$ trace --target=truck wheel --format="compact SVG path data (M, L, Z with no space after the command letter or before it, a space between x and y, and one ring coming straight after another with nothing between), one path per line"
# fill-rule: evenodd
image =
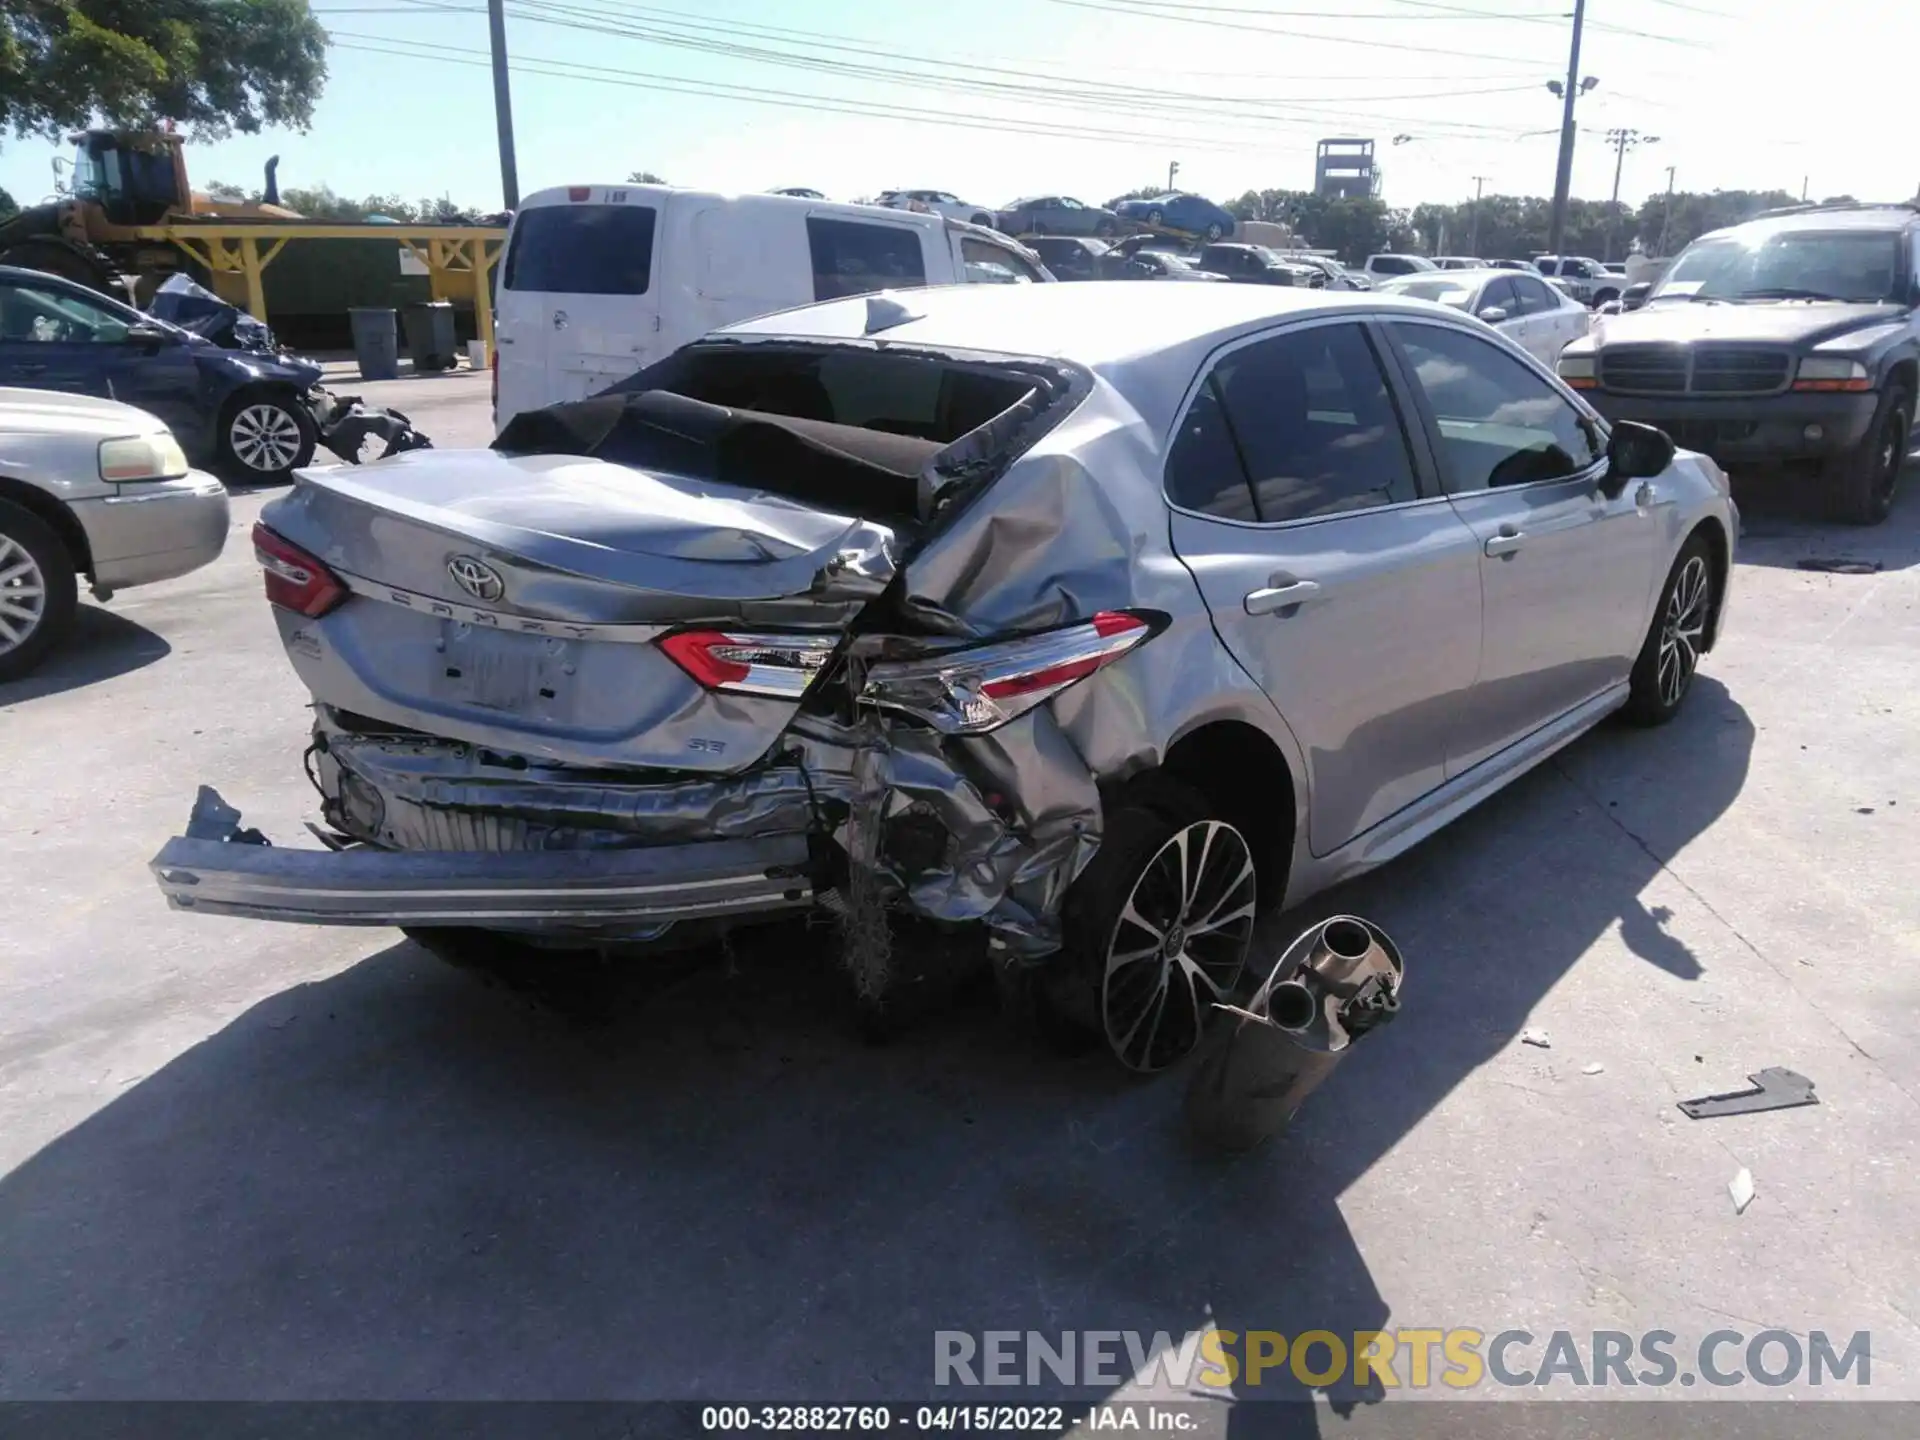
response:
M1908 452L1914 413L1914 399L1911 390L1896 384L1884 392L1863 440L1851 453L1831 460L1823 473L1830 518L1855 525L1879 525L1890 515L1899 476Z
M19 506L0 501L0 681L14 680L32 671L71 624L77 602L74 562L60 538L38 516Z
M302 404L292 396L255 391L242 394L230 402L223 414L219 438L219 457L222 468L230 479L259 483L283 483L291 480L293 471L311 462L317 439L317 428Z

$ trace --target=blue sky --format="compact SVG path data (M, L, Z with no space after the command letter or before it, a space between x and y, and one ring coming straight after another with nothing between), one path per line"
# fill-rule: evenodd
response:
M1543 84L1565 72L1568 0L703 0L507 0L514 100L521 193L554 184L615 180L644 167L680 184L732 191L807 184L846 199L897 186L944 188L988 206L1024 193L1064 191L1094 202L1180 169L1178 185L1226 199L1250 187L1309 187L1317 137L1367 135L1379 141L1390 204L1463 199L1482 175L1489 193L1551 193L1559 106ZM1862 50L1905 55L1920 22L1881 0L1826 0L1816 10L1772 0L1592 0L1582 68L1601 82L1583 101L1574 193L1604 199L1613 184L1613 153L1598 131L1626 126L1661 139L1628 153L1621 197L1635 202L1664 187L1669 164L1681 189L1777 187L1904 198L1920 187L1904 85L1861 82ZM500 193L483 0L313 0L334 39L328 84L309 133L278 132L189 147L193 179L257 184L266 157L281 155L280 183L498 205ZM8 140L0 148L0 183L24 204L48 192L54 145Z

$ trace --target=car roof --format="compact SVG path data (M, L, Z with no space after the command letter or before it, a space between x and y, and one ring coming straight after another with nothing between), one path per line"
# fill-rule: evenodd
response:
M1900 231L1920 221L1914 210L1897 205L1850 208L1812 208L1802 211L1760 217L1702 235L1701 240L1723 237L1730 234L1856 231Z
M721 328L715 335L877 341L896 345L1061 359L1095 371L1121 391L1148 423L1164 431L1201 361L1220 345L1293 316L1400 311L1432 317L1438 309L1428 303L1370 292L1224 284L1205 286L1091 280L1074 284L1006 285L966 284L885 292L908 316L869 337L866 331L870 296L856 296L770 314Z

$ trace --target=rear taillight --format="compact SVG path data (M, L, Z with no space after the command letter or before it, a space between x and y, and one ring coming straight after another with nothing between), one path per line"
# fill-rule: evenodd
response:
M271 603L311 618L323 616L343 603L350 592L321 561L257 521L251 534L256 557L263 570L266 596Z
M684 631L665 637L658 644L681 669L708 690L791 699L799 699L839 646L839 637L716 631Z
M928 659L875 664L868 672L859 697L865 703L910 714L947 734L981 734L997 728L1120 658L1157 632L1161 621L1131 612L1101 612L1090 620L1029 637L962 647Z

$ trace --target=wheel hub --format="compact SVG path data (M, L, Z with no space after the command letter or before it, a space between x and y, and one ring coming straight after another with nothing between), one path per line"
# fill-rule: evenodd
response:
M289 468L298 456L301 437L299 427L293 416L279 406L262 404L245 407L235 417L229 430L234 453L250 468L270 472Z
M1710 590L1705 559L1693 554L1675 578L1662 623L1657 676L1659 696L1662 704L1670 708L1678 704L1696 670L1710 603Z
M26 642L45 618L46 579L33 555L8 536L0 534L0 654L8 653Z

